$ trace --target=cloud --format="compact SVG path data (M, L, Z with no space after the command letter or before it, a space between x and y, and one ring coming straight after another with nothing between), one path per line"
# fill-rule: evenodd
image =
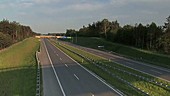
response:
M110 20L116 20L116 19L122 24L120 25L128 24L143 23L147 23L151 21L155 22L159 24L163 24L162 23L169 14L170 5L170 0L0 0L0 8L1 14L0 18L7 18L21 22L27 23L29 25L33 26L33 30L42 31L46 32L47 31L55 31L59 30L63 32L64 32L66 28L79 28L83 25L88 25L86 24L90 23L107 18ZM49 25L49 27L44 27L44 23L45 24Z
M110 4L116 6L121 6L127 4L127 0L110 0Z
M7 1L5 2L0 4L1 7L0 8L12 9L16 9L21 8L22 9L23 8L27 8L32 6L33 4L34 6L34 3L30 1L26 0L17 0L13 2L9 2L9 0L8 1L7 3Z
M78 3L80 4L75 4L70 6L69 9L71 8L72 10L79 11L92 11L97 10L101 8L102 8L103 5L99 4L95 4L85 3Z
M29 2L24 2L19 4L23 9L23 7L27 8L33 6L31 5L35 5L33 3Z
M34 0L34 2L40 4L45 3L49 3L56 2L54 3L61 1L59 0Z
M93 12L103 8L104 6L104 4L96 2L83 2L81 1L77 2L79 1L75 2L65 2L68 0L66 0L53 4L49 5L49 4L41 6L40 6L38 10L39 10L39 12L47 16L55 16L56 14L56 18L58 16L65 16L63 17L70 15L76 17L73 15L79 15L79 16L83 14L87 14L87 16L89 12Z
M158 12L147 10L141 10L140 14L141 12L141 14L150 15L158 15Z
M169 2L169 0L110 0L110 3L113 5L118 6L125 5L131 3L158 3L165 2Z
M2 4L0 4L0 9L2 9L0 10L5 9L6 6Z
M24 16L29 15L25 12L20 12L19 11L18 16Z

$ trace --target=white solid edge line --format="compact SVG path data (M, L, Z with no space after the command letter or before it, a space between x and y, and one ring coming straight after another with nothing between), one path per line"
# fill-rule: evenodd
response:
M55 75L60 87L63 94L63 96L67 96L66 95L60 81L56 72L53 65L52 61L50 57L45 43L44 40L43 41L47 54L48 57L53 70Z
M53 46L59 50L68 57L81 67L93 76L103 83L111 89L117 93L121 96L123 96L123 95L112 87L108 84L101 78L94 73L90 71L86 68L81 65L76 61L69 56L57 47L50 42Z

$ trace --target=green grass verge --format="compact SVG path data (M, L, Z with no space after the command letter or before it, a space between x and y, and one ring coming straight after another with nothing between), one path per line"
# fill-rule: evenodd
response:
M130 87L126 84L125 84L116 78L111 77L111 76L99 68L98 68L89 62L88 62L84 60L83 64L82 61L83 58L82 58L73 53L62 47L57 44L55 45L62 50L67 54L84 66L98 75L104 79L109 83L114 86L120 90L124 93L131 96L133 95L137 96L141 96L143 95L139 92ZM162 87L144 80L140 79L142 78L135 77L133 76L108 67L108 68L106 66L102 66L106 68L111 72L115 74L125 80L131 83L138 88L147 92L151 95L159 96L162 95L170 95L169 89L167 88ZM62 43L62 46L65 46L67 48L85 56L93 59L97 61L99 61L105 64L113 66L129 72L134 73L141 76L158 81L169 85L169 83L165 81L160 80L142 73L139 72L125 67L120 65L113 62L109 62L109 61L97 56L78 49L67 45L63 45Z
M37 62L35 57L35 53L38 49L39 47L39 43L38 39L33 38L29 38L27 39L26 39L17 44L13 45L6 50L0 52L0 95L3 96L35 96L36 88L36 74Z
M105 50L111 51L126 57L137 60L141 61L155 65L170 69L170 56L168 55L159 54L154 52L143 50L136 48L123 45L115 43L110 42L100 38L92 37L78 37L77 43L73 42L76 44L83 46L97 49L102 50L103 50L103 49L99 49L98 46L100 45L104 46L104 51ZM68 41L70 41L69 39ZM74 39L73 41L75 41Z

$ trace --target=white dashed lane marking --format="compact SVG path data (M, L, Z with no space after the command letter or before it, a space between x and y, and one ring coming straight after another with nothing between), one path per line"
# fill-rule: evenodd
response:
M78 76L74 74L74 75L77 80L79 80L79 77Z
M59 59L62 60L62 58Z
M67 66L69 65L65 64L66 67L69 67Z

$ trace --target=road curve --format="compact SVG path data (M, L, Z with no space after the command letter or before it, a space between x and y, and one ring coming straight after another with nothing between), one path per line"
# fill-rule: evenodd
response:
M40 61L43 67L42 68L43 82L44 96L121 96L121 94L118 90L114 89L110 86L104 82L99 78L95 75L77 63L67 55L60 50L54 46L46 39L42 39L41 42L41 52Z
M137 61L136 61L123 57L117 55L102 51L95 49L85 47L73 44L74 43L71 43L63 41L59 41L59 42L67 44L72 46L83 50L89 52L98 56L99 56L103 57L109 60L111 60L115 62L123 65L136 70L146 74L148 74L155 77L162 79L168 82L170 82L170 70L168 69L163 68L156 66L145 63L144 63Z

